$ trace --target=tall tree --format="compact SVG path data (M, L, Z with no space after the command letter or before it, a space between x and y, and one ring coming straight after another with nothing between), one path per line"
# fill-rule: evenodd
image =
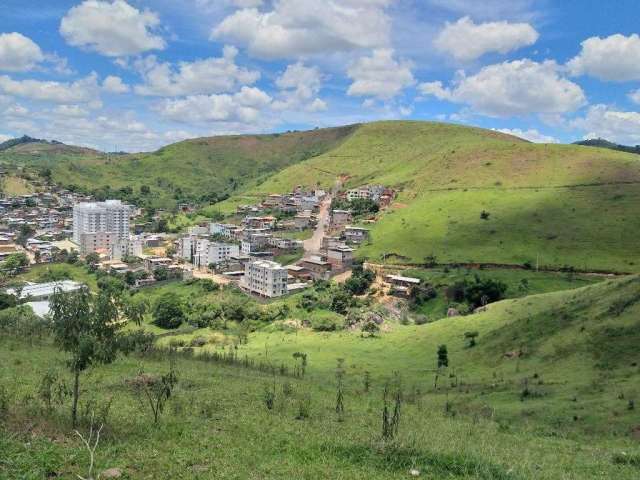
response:
M80 374L93 365L113 363L123 346L119 332L122 327L122 323L118 321L118 310L116 301L110 292L102 291L95 296L86 288L77 291L69 292L56 291L52 297L50 306L55 343L61 350L69 354L70 358L67 363L74 377L72 409L71 413L73 428L77 426L77 418L78 402L80 394Z

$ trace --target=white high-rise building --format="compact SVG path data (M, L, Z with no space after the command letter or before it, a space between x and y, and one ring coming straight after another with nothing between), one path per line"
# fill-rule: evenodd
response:
M238 256L240 252L240 247L236 244L216 242L194 236L187 236L180 238L178 245L178 255L182 258L192 263L197 266L206 266L213 264L217 265L226 261L232 256Z
M246 264L245 269L245 274L242 280L241 286L253 293L266 297L277 297L285 295L288 291L288 270L276 262L265 260L259 260Z
M81 253L83 254L103 248L110 249L115 240L125 240L129 238L129 223L130 207L119 200L108 200L104 202L79 203L73 206L73 241L81 246ZM101 238L109 238L109 242L102 244ZM93 238L91 242L85 240L85 236Z

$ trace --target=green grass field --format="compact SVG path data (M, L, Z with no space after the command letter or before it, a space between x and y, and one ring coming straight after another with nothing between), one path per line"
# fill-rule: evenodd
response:
M407 478L413 467L425 478L512 479L637 479L640 447L629 434L640 424L636 410L629 410L629 402L640 395L637 349L640 306L640 278L628 277L570 290L495 303L484 313L413 326L394 324L377 338L363 338L356 332L328 333L261 331L250 334L248 345L240 345L238 355L293 366L292 352L307 352L309 360L305 379L267 375L247 369L190 359L177 360L179 383L157 427L126 382L139 372L160 373L168 369L168 360L131 356L110 366L94 368L84 377L80 412L108 411L102 442L96 453L97 471L114 467L122 469L125 478L316 478L372 479ZM69 431L67 401L47 412L37 394L41 375L52 369L66 376L64 358L45 339L40 343L3 335L0 340L0 379L8 409L0 434L0 477L9 479L68 478L85 472L89 460L78 438ZM399 432L395 441L381 441L382 387L395 373L401 374L404 396ZM345 417L339 422L335 412L335 366L338 358L345 358ZM434 389L435 350L441 342L448 345L450 366ZM473 328L480 332L476 348L466 348L462 333ZM275 384L274 410L266 409L263 392ZM370 392L364 392L364 371L370 372ZM298 419L301 402L308 407L308 418ZM515 350L523 352L520 358L505 358L504 353ZM192 294L187 285L179 287L184 295ZM147 291L156 296L168 286ZM203 348L231 348L211 345Z

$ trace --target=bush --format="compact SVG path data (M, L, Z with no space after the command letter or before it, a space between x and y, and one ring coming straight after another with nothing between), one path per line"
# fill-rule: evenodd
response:
M175 329L179 327L184 320L184 311L181 298L175 292L167 292L158 298L153 307L153 323L161 328L170 329Z
M313 314L310 319L311 327L316 331L334 331L344 328L344 321L343 317L337 314L332 312L322 311L318 311Z

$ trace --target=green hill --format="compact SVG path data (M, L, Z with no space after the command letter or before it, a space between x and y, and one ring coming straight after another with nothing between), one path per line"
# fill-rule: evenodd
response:
M347 177L346 187L378 182L401 191L396 203L371 229L371 242L360 249L359 254L374 261L385 259L402 263L420 263L431 253L442 263L465 262L519 264L529 263L558 268L566 265L586 270L640 271L640 245L636 240L640 230L640 218L634 213L640 199L640 158L632 154L582 146L535 144L492 131L455 125L421 122L379 122L361 126L344 142L325 154L292 166L276 174L260 185L249 190L247 196L237 196L208 210L231 211L235 206L272 192L284 192L299 184L332 186L339 175Z
M71 186L95 193L101 197L116 197L156 207L172 208L179 202L207 203L223 198L249 184L294 164L330 150L351 134L355 126L268 135L225 136L188 140L167 146L155 152L123 155L117 154L91 153L80 155L67 151L56 152L51 146L38 143L25 143L0 153L0 162L27 164L42 169L48 167L51 171L53 181L66 186ZM149 187L149 193L139 193L142 186ZM17 151L29 147L32 152Z
M632 146L623 145L611 142L604 139L599 138L597 139L591 139L574 142L575 145L591 146L595 147L606 148L631 153L640 154L640 145Z
M419 326L388 322L388 328L375 338L363 338L355 331L324 333L271 327L249 334L248 341L232 346L225 332L208 332L211 341L184 351L176 366L179 381L156 426L149 410L131 386L139 374L165 374L170 362L158 352L121 359L111 366L97 366L84 376L80 410L84 434L92 411L105 426L96 457L97 472L117 466L127 478L288 478L319 479L330 478L379 480L409 478L409 469L419 469L421 477L433 479L556 479L637 478L640 453L634 434L640 426L635 405L640 395L637 345L640 340L640 278L633 276L576 289L505 301L490 305L485 312ZM7 479L69 477L86 472L89 458L68 424L69 398L47 402L45 377L63 379L68 375L66 357L52 347L49 338L7 334L0 335L0 452L0 476ZM381 440L383 389L396 372L400 373L404 395L396 440ZM206 360L201 354L231 352L241 359L275 367L273 373L259 372L240 362ZM344 417L336 416L336 359L344 358L343 391ZM435 385L436 350L441 343L448 346L449 367ZM290 375L296 351L308 354L307 374L302 378ZM176 289L187 296L210 297L228 292L206 292L193 283ZM478 331L476 347L465 347L465 331ZM364 387L365 372L369 372L369 387ZM190 337L208 335L204 328Z

